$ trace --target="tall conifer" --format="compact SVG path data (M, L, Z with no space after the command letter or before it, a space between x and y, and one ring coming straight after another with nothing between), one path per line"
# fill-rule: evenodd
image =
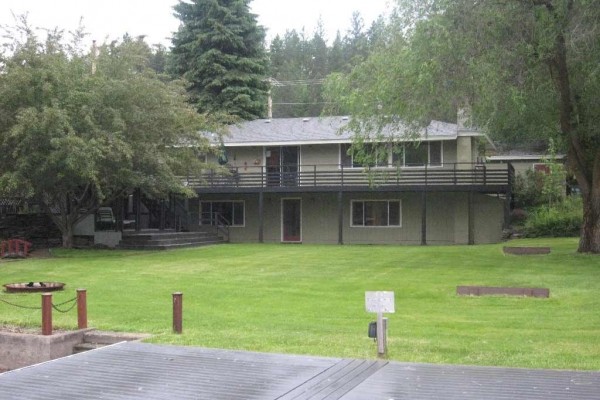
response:
M173 39L171 72L175 75L183 77L190 82L189 92L199 112L234 116L246 120L251 120L264 117L266 113L267 97L267 59L264 47L265 29L257 24L256 15L250 13L249 6L250 0L193 0L181 1L174 7L175 15L181 22L179 29L174 35Z

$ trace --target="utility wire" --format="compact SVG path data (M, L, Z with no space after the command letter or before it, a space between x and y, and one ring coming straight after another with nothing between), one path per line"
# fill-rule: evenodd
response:
M307 105L326 104L336 104L332 102L276 102L278 103L273 103L273 105Z
M266 79L271 83L272 86L279 87L291 86L306 85L322 85L325 80L324 78L314 79L304 79L292 80L280 81L273 78Z

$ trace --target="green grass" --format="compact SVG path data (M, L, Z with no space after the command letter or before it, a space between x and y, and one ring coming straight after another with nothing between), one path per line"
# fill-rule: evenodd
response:
M364 310L364 292L368 290L393 290L396 297L396 314L389 314L389 358L401 361L565 369L600 369L600 257L576 254L577 239L534 239L518 241L515 245L549 245L553 253L543 256L515 256L502 254L502 245L426 247L387 246L251 245L236 244L166 252L88 251L55 250L55 258L0 263L0 283L38 281L61 281L67 283L67 290L54 294L54 303L74 298L76 287L88 288L89 325L100 329L153 333L152 342L259 351L345 357L374 358L377 346L366 336L368 322L375 318ZM510 297L460 297L455 295L456 285L547 287L552 292L549 299ZM24 326L40 326L40 311L18 309L0 302L0 323ZM172 312L171 293L182 290L184 313L183 335L171 334ZM0 299L36 307L40 302L40 295L2 293ZM76 328L76 315L73 311L66 314L54 313L54 327Z

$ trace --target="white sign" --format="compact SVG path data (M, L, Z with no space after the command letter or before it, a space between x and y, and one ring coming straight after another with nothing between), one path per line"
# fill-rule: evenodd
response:
M394 291L366 291L365 294L365 303L367 312L380 313L395 313L395 308Z

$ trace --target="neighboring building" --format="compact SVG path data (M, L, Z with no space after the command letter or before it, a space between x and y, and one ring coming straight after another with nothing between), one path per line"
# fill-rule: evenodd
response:
M529 170L547 173L549 172L548 164L552 162L565 163L565 156L560 154L553 157L548 156L547 152L540 151L507 150L486 157L487 163L504 164L512 164L516 174L525 174L525 172Z
M199 197L188 202L191 225L228 225L230 242L406 244L466 244L493 243L501 240L503 227L507 220L513 173L511 164L484 164L478 156L479 142L488 139L483 134L451 123L433 122L421 132L417 143L406 140L404 152L380 160L366 173L363 167L356 164L348 150L352 140L352 133L342 129L348 122L348 117L325 117L257 120L230 127L230 135L224 138L226 167L230 172L225 174L210 170L202 179L189 178L187 183L197 191Z

